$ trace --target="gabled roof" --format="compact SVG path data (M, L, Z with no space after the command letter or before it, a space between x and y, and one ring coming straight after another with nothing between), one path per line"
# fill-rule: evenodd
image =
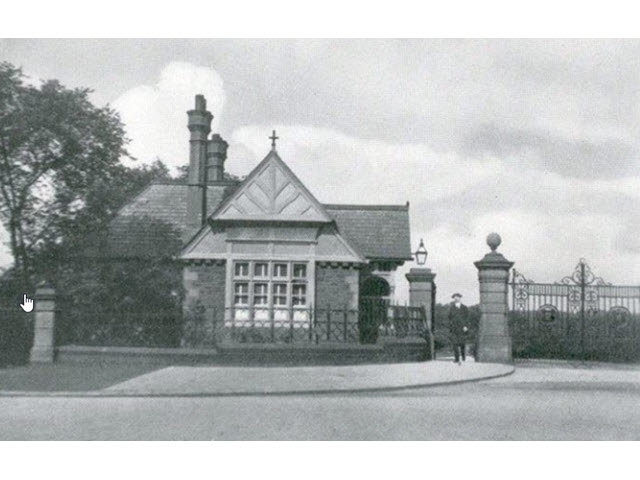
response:
M108 245L102 254L111 257L139 257L144 258L171 257L180 252L186 241L192 238L196 231L187 227L187 198L188 186L184 183L157 183L151 185L121 210L111 223L107 237ZM323 205L318 203L320 212L325 212L329 222L335 221L340 234L356 252L368 259L411 260L411 250L408 205ZM232 195L239 187L234 181L208 186L208 210L213 214L227 197Z
M187 227L187 200L188 186L184 183L156 183L149 186L129 203L122 208L110 223L107 238L107 247L102 254L111 257L154 257L175 255L181 248L184 240L194 235L197 229ZM209 212L212 212L237 186L236 182L221 182L217 184L209 185L207 191Z
M298 178L280 158L275 150L272 150L254 169L240 185L237 190L220 205L211 216L211 220L232 221L283 221L328 223L332 220L323 207L307 189Z
M368 259L383 259L412 260L408 205L346 205L324 204L326 210L336 222L339 230L345 238L349 240L354 247Z

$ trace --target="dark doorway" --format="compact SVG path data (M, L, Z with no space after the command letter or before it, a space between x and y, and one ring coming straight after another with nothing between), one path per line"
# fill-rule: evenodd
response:
M381 277L375 276L369 276L363 283L361 288L360 297L388 297L390 294L390 287L387 281Z
M361 286L359 306L359 332L360 342L364 344L376 344L380 325L386 321L389 303L390 287L387 281L381 277L371 276L364 281Z

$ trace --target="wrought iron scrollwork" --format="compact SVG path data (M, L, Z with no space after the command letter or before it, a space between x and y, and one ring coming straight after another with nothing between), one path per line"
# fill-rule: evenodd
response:
M581 258L579 262L576 266L573 273L569 276L565 276L560 283L567 285L579 285L610 286L611 284L605 281L600 277L598 277L594 274L584 258Z
M613 358L638 359L640 354L637 347L640 343L640 285L613 285L596 275L584 259L580 259L572 274L552 283L535 283L513 269L510 281L511 293L510 331L513 338L514 350L526 355L565 356L579 355L583 360L589 358Z
M514 306L516 310L525 311L526 309L527 300L529 296L529 285L534 283L533 280L527 279L523 274L519 272L515 269L513 269L512 285L513 289L514 301Z
M598 286L610 286L611 284L607 282L600 277L596 276L584 258L581 258L571 275L563 277L559 284L568 285L568 292L567 296L570 310L576 314L582 307L588 314L595 314L598 310Z
M627 327L631 318L631 313L627 307L621 306L616 306L611 308L608 315L609 315L612 326L617 329L623 329Z
M537 317L540 322L544 324L551 324L555 322L559 315L557 307L549 304L545 304L539 308L537 313Z

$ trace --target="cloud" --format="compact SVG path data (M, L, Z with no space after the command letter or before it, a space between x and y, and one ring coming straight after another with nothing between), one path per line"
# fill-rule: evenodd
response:
M113 101L113 107L120 113L130 140L129 151L141 163L149 163L159 158L172 168L188 164L189 136L186 111L193 107L194 95L200 93L206 96L208 109L214 113L213 129L217 129L225 99L223 81L214 69L182 62L172 62L164 67L157 82L153 85L140 85L129 90Z
M640 175L640 153L637 145L615 138L567 138L556 132L547 130L504 128L499 125L483 124L472 130L462 139L461 150L472 157L480 158L487 155L505 158L517 158L519 162L526 162L548 170L557 172L569 177L584 178L617 178L632 175Z
M253 162L267 155L269 147L267 137L273 126L279 135L278 151L312 191L324 192L325 198L318 192L319 199L328 203L342 202L357 203L363 199L362 190L370 191L372 185L376 185L375 203L402 203L413 198L424 200L435 200L449 197L492 175L494 166L480 161L470 161L455 154L444 154L436 152L426 144L391 144L375 140L358 139L330 129L296 125L243 126L232 132L228 169L252 169ZM234 146L240 147L241 159L234 155ZM252 154L251 161L244 156L248 151Z
M503 236L502 251L528 276L540 281L554 281L569 273L579 258L585 256L600 276L615 283L640 283L640 220L635 212L640 211L640 105L637 88L640 69L640 41L496 40L401 40L367 41L354 40L274 41L246 41L192 42L170 52L198 59L198 65L174 62L162 67L158 81L141 80L112 103L122 114L132 141L131 151L145 163L159 157L172 166L188 164L188 135L185 112L192 106L194 93L204 93L215 116L214 129L220 127L230 144L227 170L244 176L268 153L270 130L278 129L278 152L320 201L335 203L411 203L412 247L424 236L429 253L428 265L435 270L440 301L446 301L453 290L461 290L469 304L477 300L477 275L473 262L486 253L485 236L494 229ZM166 42L156 46L146 68L154 72L160 58L166 58ZM406 297L406 284L401 274L398 279L400 294ZM100 79L106 66L97 66ZM218 123L224 106L223 124Z
M334 203L402 204L409 199L412 231L412 247L416 247L420 238L424 238L429 252L428 264L436 273L440 301L446 301L452 291L461 291L470 304L478 300L477 272L473 263L487 253L486 235L495 230L503 237L502 251L522 272L537 280L554 282L570 272L581 256L589 259L598 273L613 282L635 284L640 276L640 252L636 238L640 238L640 224L637 220L640 198L635 187L640 185L640 176L606 180L592 180L562 175L536 162L516 161L508 156L494 155L481 158L455 153L439 154L427 143L394 144L349 136L336 130L297 125L275 125L279 136L278 153L320 201ZM268 153L270 124L239 127L232 134L228 168L238 174L246 174ZM401 299L407 298L407 282L402 278L411 265L407 265L398 272L398 293Z
M234 125L264 124L263 112L269 112L268 121L328 128L363 138L376 139L392 144L427 143L434 151L478 158L488 155L517 159L559 174L581 178L620 178L631 174L638 175L640 167L640 108L638 84L640 69L640 43L636 41L500 40L332 40L279 43L274 54L268 52L273 45L263 42L251 42L255 70L270 72L269 81L259 82L260 87L242 94L242 103L249 94L252 109L234 113ZM237 45L230 43L227 70L243 77L237 58L244 54Z

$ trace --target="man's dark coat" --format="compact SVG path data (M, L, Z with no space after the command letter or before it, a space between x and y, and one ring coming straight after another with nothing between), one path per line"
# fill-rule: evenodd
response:
M460 344L465 343L467 334L470 328L468 308L464 305L461 304L460 307L456 307L454 303L451 302L448 315L450 339L453 344ZM467 327L467 333L464 332L464 327Z

